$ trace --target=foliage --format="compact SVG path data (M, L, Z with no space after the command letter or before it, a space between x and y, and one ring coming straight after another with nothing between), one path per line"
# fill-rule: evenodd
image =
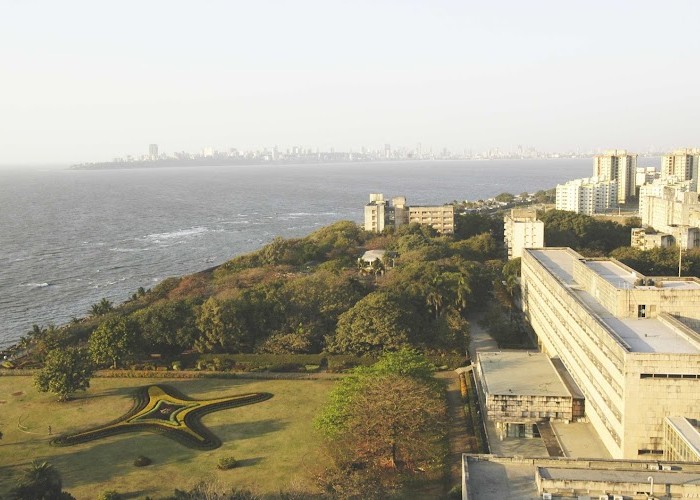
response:
M99 500L122 500L123 496L116 491L114 490L107 490L100 493L100 495L96 498Z
M107 314L113 310L113 304L107 298L102 298L100 302L92 305L89 312L93 316L101 316Z
M677 246L665 248L660 247L647 250L643 250L636 248L629 247L619 248L612 252L611 256L629 266L642 274L649 276L677 276L678 272L679 258L679 251ZM700 249L684 250L682 254L681 270L683 276L693 276L700 277Z
M499 202L506 203L512 203L515 197L512 193L503 192L495 196L495 200Z
M91 335L89 339L89 346L90 352L95 363L99 365L110 363L113 368L117 368L134 355L136 347L136 338L134 329L127 322L125 318L121 317L110 317L100 324L97 328Z
M232 456L227 456L219 459L216 467L220 470L228 470L234 468L238 465L238 461Z
M34 460L23 472L16 487L11 492L11 498L19 500L50 500L63 499L67 500L74 497L62 491L62 480L60 474L53 465L44 461Z
M329 402L315 422L318 429L327 437L330 457L328 465L319 475L318 482L332 496L356 496L358 484L369 484L369 497L382 497L389 491L396 489L406 474L413 474L440 466L443 458L442 440L445 434L446 412L443 396L439 387L431 376L432 367L428 361L415 351L406 349L395 353L387 353L371 367L358 369L339 383L329 396Z
M395 297L385 292L373 292L359 301L354 306L339 317L336 333L327 343L327 350L332 353L366 354L386 350L395 350L408 344L411 333L411 327L404 309Z
M570 247L578 251L583 251L606 254L616 248L629 245L631 230L630 220L624 226L608 220L600 220L590 216L567 211L553 210L541 214L539 218L545 223L545 247Z
M51 392L58 395L61 402L70 398L71 394L79 390L85 390L89 387L90 379L94 372L94 366L87 351L82 348L67 348L49 351L45 359L43 368L35 374L34 382L38 390L42 392Z
M139 455L134 461L134 465L138 467L140 467L147 466L152 464L152 460L148 457L143 455Z

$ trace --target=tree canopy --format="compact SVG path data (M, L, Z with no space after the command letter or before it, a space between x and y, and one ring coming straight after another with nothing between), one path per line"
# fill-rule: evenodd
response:
M51 392L58 395L60 401L68 400L73 393L80 390L86 390L89 386L90 380L94 372L94 366L87 350L80 348L68 348L49 351L45 358L43 368L35 374L34 383L38 390L42 392Z

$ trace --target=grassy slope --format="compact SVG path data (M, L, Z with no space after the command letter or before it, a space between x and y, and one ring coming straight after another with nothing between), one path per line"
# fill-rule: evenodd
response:
M196 380L94 379L89 390L69 403L58 403L53 396L39 393L33 388L31 377L0 377L0 428L4 434L0 447L0 499L13 484L12 477L33 459L48 460L61 472L65 488L79 499L92 498L105 489L113 489L136 496L171 494L175 488L187 488L204 479L211 479L223 485L248 487L261 492L275 492L288 487L305 488L302 477L306 467L311 462L320 439L312 428L312 422L334 382L328 381L272 381L200 379ZM223 440L223 446L213 451L198 451L189 449L166 437L145 432L125 434L70 447L60 448L49 446L48 425L54 434L79 430L112 420L131 408L130 388L151 383L169 383L191 397L202 398L249 392L271 392L275 397L263 403L211 413L203 418L205 425ZM241 462L241 467L227 471L217 471L216 466L219 457L233 455ZM140 454L150 457L155 464L143 468L133 467L133 459ZM21 432L16 425L20 419L32 434Z

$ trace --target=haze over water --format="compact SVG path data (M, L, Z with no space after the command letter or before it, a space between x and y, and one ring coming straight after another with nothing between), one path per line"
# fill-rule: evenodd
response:
M85 171L59 170L0 170L0 347L9 345L36 325L61 324L86 314L90 306L104 297L119 304L140 287L149 288L165 278L194 272L217 265L236 255L257 249L277 236L298 237L338 220L361 221L369 192L383 192L387 197L405 195L409 204L440 204L451 201L484 199L503 192L520 193L550 188L566 180L590 175L591 159L543 160L433 161L238 166Z

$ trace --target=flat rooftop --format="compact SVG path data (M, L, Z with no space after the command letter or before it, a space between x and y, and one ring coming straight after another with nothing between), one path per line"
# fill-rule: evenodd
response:
M529 250L534 257L560 281L568 292L577 297L604 326L632 352L641 353L658 353L699 354L700 349L677 331L655 318L619 318L610 312L578 283L573 279L573 262L584 258L569 249L547 249ZM604 279L620 289L630 289L637 277L627 269L612 261L586 261L586 265ZM664 288L700 289L700 285L694 281L676 281L664 279Z
M500 352L477 352L477 358L483 377L482 382L485 392L494 395L514 395L571 397L572 395L560 378L558 373L545 354L540 352L518 351L502 351Z
M647 470L614 470L598 468L564 468L545 466L543 467L537 467L541 477L545 479L558 480L568 480L598 482L609 483L649 483L648 478L653 476L655 484L673 484L700 483L700 475L696 473L687 473L675 471L671 472L666 472Z
M695 452L700 456L700 430L688 419L684 417L675 417L671 416L666 418L675 429L686 441Z

